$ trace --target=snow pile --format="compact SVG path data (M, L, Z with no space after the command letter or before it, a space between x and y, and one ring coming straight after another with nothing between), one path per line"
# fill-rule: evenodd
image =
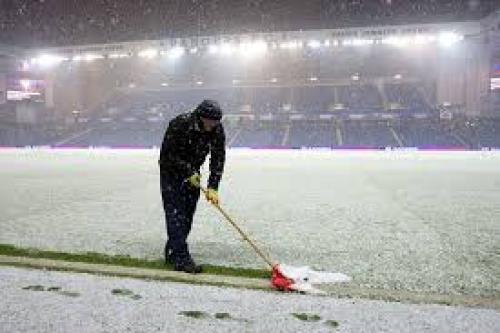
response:
M280 271L287 277L293 280L295 282L291 285L291 289L302 292L314 294L323 294L323 291L315 287L315 285L322 284L342 283L352 281L351 277L342 273L334 272L315 271L308 266L295 267L289 265L279 264Z

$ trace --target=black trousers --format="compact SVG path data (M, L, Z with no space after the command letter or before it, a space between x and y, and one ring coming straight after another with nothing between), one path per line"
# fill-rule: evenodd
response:
M184 179L170 176L166 173L160 171L160 178L161 190L166 222L166 226L168 238L166 249L171 249L171 256L176 264L182 264L192 260L188 249L187 238L191 230L193 219L200 193L200 189L193 187Z

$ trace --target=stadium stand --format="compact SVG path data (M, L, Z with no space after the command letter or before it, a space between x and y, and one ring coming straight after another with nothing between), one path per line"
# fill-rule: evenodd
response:
M470 117L447 119L441 116L435 97L435 87L430 89L425 79L427 68L403 55L402 51L387 51L384 45L371 54L345 46L337 48L322 59L322 52L307 49L292 57L269 56L270 60L254 71L246 69L236 72L247 79L247 84L217 82L231 76L213 59L197 55L186 60L187 68L166 69L159 63L143 63L135 58L120 60L106 58L93 69L69 65L55 74L57 89L62 90L76 82L75 86L99 73L113 82L101 90L108 90L72 119L47 119L36 125L17 124L15 119L6 119L11 113L8 105L0 105L0 146L46 145L69 146L158 147L169 120L177 114L191 109L204 98L212 98L220 101L226 115L224 119L228 145L235 147L332 147L336 148L431 147L500 147L500 122L492 118L475 119ZM337 1L315 0L305 3L298 1L245 1L221 0L208 2L198 1L123 0L119 1L92 1L58 0L30 1L5 0L0 3L0 43L25 47L72 46L93 43L117 43L123 41L141 41L175 37L218 35L229 33L273 32L346 27L390 25L433 22L439 23L466 20L479 20L499 6L496 0L423 0L419 1L399 0L345 0ZM190 81L191 86L160 84L162 78ZM86 87L79 92L92 100L91 87ZM72 112L72 103L66 103L64 113ZM197 82L197 77L205 77L209 83ZM332 76L323 81L325 72ZM275 74L281 78L269 80Z

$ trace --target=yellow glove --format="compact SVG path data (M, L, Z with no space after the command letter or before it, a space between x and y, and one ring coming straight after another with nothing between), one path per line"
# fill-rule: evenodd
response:
M207 189L206 194L205 192L206 199L214 205L219 205L219 201L220 202L217 190L208 188L210 189Z
M200 187L201 179L201 177L199 173L194 173L193 175L188 178L188 182L189 182L191 186L198 188Z

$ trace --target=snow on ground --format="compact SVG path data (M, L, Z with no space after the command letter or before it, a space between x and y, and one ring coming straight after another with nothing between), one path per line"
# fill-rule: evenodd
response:
M433 305L411 305L350 299L341 299L269 292L125 279L78 274L0 267L0 288L3 297L0 306L0 331L5 332L148 332L156 331L169 332L233 332L237 331L254 332L383 332L498 332L500 328L500 313L494 310L474 309Z
M344 273L354 278L352 283L361 287L495 296L500 292L500 158L499 152L315 151L230 150L220 191L223 205L230 215L279 261L296 266L309 265L314 268ZM165 234L157 164L158 150L7 150L0 150L0 243L45 249L78 252L92 251L148 258L160 258ZM247 267L266 267L211 206L201 199L190 240L193 256L201 263Z

